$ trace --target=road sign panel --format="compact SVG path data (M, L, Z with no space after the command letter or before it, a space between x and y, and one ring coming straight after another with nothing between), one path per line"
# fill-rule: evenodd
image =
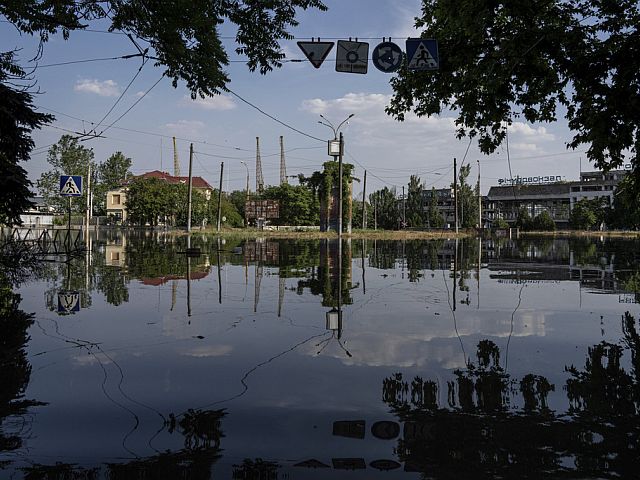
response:
M316 42L300 41L296 43L305 55L306 57L315 68L319 68L326 58L334 45L334 42Z
M338 40L337 44L336 63L336 71L340 72L366 74L368 67L368 58L369 44L365 42L359 42Z
M78 291L60 291L58 294L58 304L57 313L62 315L71 314L75 313L80 311L80 295Z
M411 38L406 40L407 67L409 70L420 71L426 71L437 70L439 67L439 57L437 40L433 39L419 39Z
M377 69L385 73L392 73L399 69L402 63L402 50L398 45L392 42L382 42L375 47L372 54L372 62Z
M59 191L61 196L73 197L82 196L82 176L60 175L60 187Z

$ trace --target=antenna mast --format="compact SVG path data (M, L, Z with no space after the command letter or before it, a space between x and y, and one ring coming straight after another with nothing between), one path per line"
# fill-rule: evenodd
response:
M283 136L280 136L280 185L282 185L288 183L287 181L286 166L284 149Z
M264 187L264 182L262 170L261 159L260 152L259 137L256 137L256 190L258 194L262 194Z
M179 177L181 172L180 171L180 166L178 157L176 141L176 137L171 137L173 138L174 158L174 176Z

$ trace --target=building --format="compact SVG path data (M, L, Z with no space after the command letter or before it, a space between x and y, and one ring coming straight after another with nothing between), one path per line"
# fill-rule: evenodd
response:
M107 216L117 223L123 223L127 221L126 199L127 191L127 185L126 183L118 189L111 190L107 192L106 206ZM155 178L165 181L170 184L188 184L189 177L178 176L174 176L166 172L155 170L132 178L126 181L127 183L135 179L146 178ZM199 176L193 176L192 183L193 190L202 193L209 202L213 188L204 178Z
M580 181L560 181L545 183L545 178L555 179L559 177L533 177L533 180L540 179L538 183L528 182L532 179L519 178L512 185L494 186L490 188L484 208L484 215L488 222L492 223L500 217L511 224L516 221L519 210L524 208L533 219L544 211L548 212L558 228L567 228L569 224L569 217L574 205L583 199L605 198L608 205L612 205L615 192L618 184L628 172L627 170L616 170L605 173L599 171L589 172L581 172Z

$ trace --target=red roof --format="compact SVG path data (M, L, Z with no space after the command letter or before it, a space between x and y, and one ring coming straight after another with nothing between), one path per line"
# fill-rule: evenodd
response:
M188 177L182 176L174 176L166 172L164 172L157 170L153 170L155 171L148 172L138 176L135 178L156 178L164 180L171 184L177 184L181 183L186 184L188 183ZM210 184L203 178L199 176L192 176L192 182L193 188L202 189L206 189L213 190Z

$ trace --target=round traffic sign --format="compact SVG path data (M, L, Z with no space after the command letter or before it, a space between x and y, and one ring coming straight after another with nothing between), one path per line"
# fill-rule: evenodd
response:
M377 69L385 73L392 73L399 69L402 63L403 56L401 48L396 44L392 42L382 42L373 49L372 62Z

